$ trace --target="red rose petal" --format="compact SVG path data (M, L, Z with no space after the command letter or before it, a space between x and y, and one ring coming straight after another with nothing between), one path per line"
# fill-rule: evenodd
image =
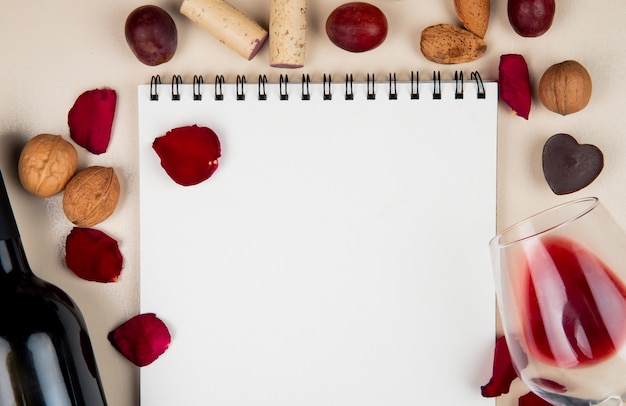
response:
M70 136L76 143L94 154L100 154L106 152L110 141L112 126L115 113L117 96L115 91L111 89L94 89L82 93L77 99L68 114L68 120Z
M103 232L95 229L74 227L67 237L66 242L66 254L65 259L67 267L82 279L99 282L116 282L121 272L123 265L123 257L119 250L117 241Z
M531 90L528 67L523 55L513 54L501 55L499 67L499 80L500 96L505 103L511 107L516 114L523 118L528 119L531 106Z
M518 377L513 367L512 362L506 341L504 336L500 336L496 341L494 353L494 360L492 377L488 383L481 387L481 393L483 397L496 397L509 392L511 383Z
M171 342L171 336L166 324L153 313L144 313L136 316L128 320L109 333L108 338L111 343L120 353L137 366L142 367L150 364L166 351Z
M220 141L214 131L206 127L200 127L194 125L172 129L163 136L156 138L153 143L153 148L161 160L161 165L169 176L177 183L184 186L189 186L197 184L209 178L216 170L218 166L218 159L221 155Z
M518 399L518 406L551 406L552 404L543 399L537 395L533 392L529 392Z

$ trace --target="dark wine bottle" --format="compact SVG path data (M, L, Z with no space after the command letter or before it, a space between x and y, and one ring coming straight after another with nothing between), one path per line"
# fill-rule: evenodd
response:
M0 172L0 406L102 406L107 404L89 337L83 317L73 300L59 288L34 275L28 264L3 178Z

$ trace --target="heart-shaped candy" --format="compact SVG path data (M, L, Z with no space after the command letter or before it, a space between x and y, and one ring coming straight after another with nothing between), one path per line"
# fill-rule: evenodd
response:
M543 149L542 161L544 176L549 186L555 194L561 195L575 192L589 185L599 175L603 168L604 162L603 154L599 148L590 144L580 144L570 135L562 133L551 136L546 142Z

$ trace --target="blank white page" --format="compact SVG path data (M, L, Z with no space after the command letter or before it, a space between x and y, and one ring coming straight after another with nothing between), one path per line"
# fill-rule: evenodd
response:
M456 82L441 82L441 100L433 100L434 81L419 82L419 100L410 99L413 82L397 82L397 100L389 100L389 82L353 83L354 100L345 100L345 82L332 82L330 100L324 100L324 83L310 83L310 100L301 100L301 81L266 85L267 100L258 100L258 85L255 78L244 85L223 84L223 100L216 100L214 83L200 85L202 100L194 100L192 84L179 85L180 100L172 100L170 83L155 87L160 100L150 101L151 85L138 86L139 107L141 312L154 312L169 325L174 340L165 354L141 371L141 404L148 406L195 405L230 406L406 406L442 404L493 405L493 400L480 397L480 387L490 378L495 326L495 304L488 241L495 232L497 107L497 83L485 81L486 98L478 98L477 83L466 79L463 99L455 99ZM195 124L213 129L221 139L222 153L216 173L202 184L183 188L168 177L152 147L153 140L172 128ZM237 91L245 93L245 101L236 99ZM365 96L374 88L375 100ZM280 100L280 92L288 94L288 100Z

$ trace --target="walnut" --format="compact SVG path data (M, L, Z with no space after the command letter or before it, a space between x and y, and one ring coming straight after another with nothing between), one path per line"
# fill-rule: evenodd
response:
M77 152L73 145L58 135L40 134L30 140L24 147L21 152L18 163L18 174L23 187L29 192L39 197L50 197L62 191L77 170L78 160Z
M590 100L592 91L592 79L585 67L576 61L568 60L550 67L546 70L541 79L539 85L539 95L540 99L546 108L563 116L580 111L587 106Z
M113 168L98 166L92 166L78 172L69 182L66 187L63 197L63 209L67 218L75 225L81 227L91 227L107 219L114 211L118 203L120 192L120 184Z

